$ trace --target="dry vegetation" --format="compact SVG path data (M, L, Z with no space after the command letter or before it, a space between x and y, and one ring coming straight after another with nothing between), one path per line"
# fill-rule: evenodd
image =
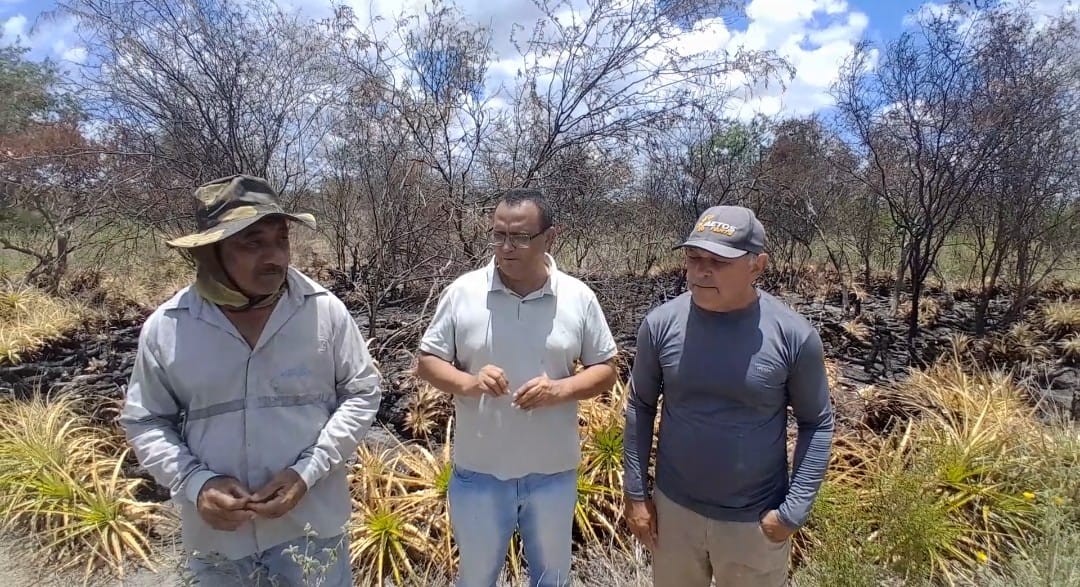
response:
M47 344L56 340L80 326L88 316L88 310L80 304L51 296L31 286L8 283L0 286L0 365L19 363Z
M0 401L0 507L4 531L27 532L39 545L37 563L56 564L59 571L81 567L85 579L102 565L120 574L131 557L153 568L152 530L160 504L140 502L137 497L142 480L126 478L121 472L128 450L119 434L92 425L75 397L49 398L37 397L28 401Z
M965 584L979 576L1002 580L1014 572L1059 577L1077 559L1059 560L1049 569L1030 562L1076 546L1080 525L1080 441L1074 428L1040 422L1028 394L1006 374L970 369L971 357L959 346L941 362L897 385L877 387L868 398L868 425L839 433L827 481L808 526L796 536L795 558L797 585L876 585L898 580L905 584ZM91 570L102 565L119 570L124 559L154 560L152 530L158 506L135 499L141 480L126 479L119 471L126 452L116 431L89 426L74 398L4 402L0 411L0 501L8 531L38 530L45 559ZM451 467L447 448L451 422L445 425L418 423L423 429L440 431L438 442L398 442L383 446L363 445L351 470L354 513L349 532L353 545L351 561L362 584L447 585L456 561L445 500ZM620 521L622 418L626 389L621 383L606 397L583 406L581 432L583 450L575 524L579 585L602 585L611 577L647 576L647 558L626 532ZM507 559L510 584L524 575L516 536ZM431 393L417 391L420 403L442 401ZM606 565L613 574L595 574ZM434 407L416 413L439 413Z
M409 354L443 284L488 256L486 223L495 193L512 186L542 187L552 195L560 220L556 254L561 266L591 277L611 322L632 322L641 309L615 306L624 275L661 275L672 265L668 250L708 205L731 203L752 206L769 229L774 268L765 287L814 301L814 310L842 305L839 333L873 364L881 345L905 335L910 373L897 383L884 374L853 394L863 419L842 426L822 498L795 544L795 582L799 587L897 584L1080 585L1080 446L1075 425L1049 420L1038 392L1048 369L1072 373L1080 364L1080 305L1065 286L1080 258L1077 112L1080 108L1077 19L1065 13L1039 22L1013 3L972 7L969 2L919 14L898 38L878 46L863 43L842 63L831 91L836 117L738 119L728 114L751 90L791 78L794 69L772 52L745 50L689 56L674 50L683 28L717 6L697 0L595 0L590 16L570 25L556 1L539 0L537 25L522 29L520 73L511 80L493 80L497 39L442 0L425 4L421 14L373 15L398 24L390 32L344 7L312 23L265 0L59 0L55 17L78 16L89 65L75 77L28 59L22 47L0 47L0 369L29 365L75 331L134 321L189 280L185 261L160 248L160 236L189 230L191 186L225 174L246 173L268 177L289 207L310 210L320 219L314 246L297 242L296 262L339 292L360 317L391 385L410 394L401 421L410 442L360 448L353 470L352 563L363 582L445 585L457 561L445 506L452 410L446 398L395 367ZM116 573L123 558L152 562L157 515L115 429L99 426L104 409L71 395L0 402L0 504L5 532L35 534L50 564ZM602 399L583 404L575 541L580 585L648 585L648 556L627 534L620 518L622 418L627 389L621 383ZM945 328L952 348L936 363L919 355ZM508 554L509 580L523 576L518 538ZM840 387L847 364L830 357L829 382ZM970 320L949 317L961 297L973 304ZM115 355L103 389L126 375ZM747 87L722 89L735 78Z

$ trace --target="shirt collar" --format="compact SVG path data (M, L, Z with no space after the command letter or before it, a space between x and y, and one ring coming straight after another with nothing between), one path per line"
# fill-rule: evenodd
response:
M560 272L554 259L550 254L545 252L545 261L549 269L548 278L540 289L525 296L526 298L539 297L546 295L555 295L555 281ZM517 294L504 285L497 270L495 264L496 260L493 255L485 268L489 284L489 291L502 291L516 296Z

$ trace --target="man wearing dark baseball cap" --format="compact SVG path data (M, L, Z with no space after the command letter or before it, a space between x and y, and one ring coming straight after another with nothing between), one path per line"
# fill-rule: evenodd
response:
M695 247L721 257L732 259L741 257L749 253L757 255L764 252L765 244L765 229L750 209L736 206L715 206L702 214L688 238L674 249Z
M783 302L754 285L767 265L766 231L751 209L737 206L714 206L702 214L678 249L684 250L688 291L650 311L640 325L625 424L624 461L626 516L632 532L652 551L655 587L707 587L711 580L723 586L781 586L787 582L791 535L804 524L824 478L832 442L833 418L821 339L811 324ZM647 486L654 425L660 393L664 396L653 491ZM788 405L799 425L793 471L788 477L786 433Z
M339 298L290 265L290 226L295 222L314 227L312 215L288 213L277 202L277 194L264 178L236 175L213 180L194 189L195 231L167 243L194 256L197 267L195 279L149 315L143 326L120 422L138 460L160 485L168 488L180 514L182 543L188 555L188 573L196 584L220 586L278 584L346 587L353 585L347 528L351 510L347 462L373 421L381 399L381 376L351 315ZM294 548L317 561L318 575L291 556Z

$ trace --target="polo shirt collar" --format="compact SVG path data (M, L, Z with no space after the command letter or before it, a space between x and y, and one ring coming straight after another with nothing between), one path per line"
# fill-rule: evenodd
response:
M541 297L544 295L555 295L555 281L559 272L558 268L554 259L550 254L545 252L545 261L549 269L548 277L541 288L525 297L529 298L536 297ZM489 285L489 291L502 291L516 296L517 294L504 285L496 268L495 263L495 258L493 255L486 268Z

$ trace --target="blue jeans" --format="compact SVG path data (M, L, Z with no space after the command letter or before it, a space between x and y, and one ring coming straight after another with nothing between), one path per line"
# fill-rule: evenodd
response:
M521 534L530 580L529 587L565 587L569 585L573 517L577 496L577 470L547 475L535 474L516 479L502 481L492 476L455 467L448 488L450 516L460 561L457 587L494 587L503 567L510 540L515 529Z
M237 560L230 560L198 555L189 557L188 570L196 585L211 587L256 587L305 587L309 586L332 587L353 587L347 535L340 535L332 538L323 539L303 537L268 549L260 553Z

